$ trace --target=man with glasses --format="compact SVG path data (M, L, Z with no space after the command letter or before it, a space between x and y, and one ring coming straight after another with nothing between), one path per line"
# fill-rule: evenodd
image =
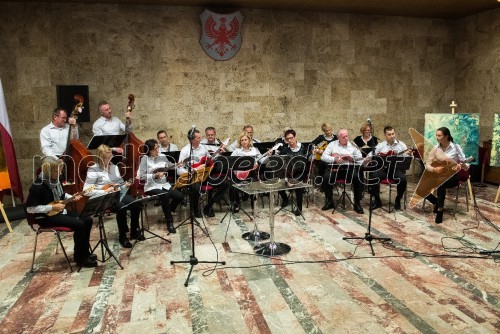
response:
M41 130L40 135L41 150L44 156L51 156L58 157L64 154L67 146L70 126L76 124L76 119L72 117L68 119L66 111L60 107L54 109L52 116L52 122L47 125ZM78 128L76 126L73 139L78 139Z

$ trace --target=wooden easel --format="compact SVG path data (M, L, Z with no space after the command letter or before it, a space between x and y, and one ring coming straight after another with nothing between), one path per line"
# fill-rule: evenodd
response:
M13 231L7 216L5 212L3 202L0 201L0 210L4 220L7 225L8 228L10 233L14 232Z
M493 202L497 203L500 196L500 185L499 186L496 194L495 201Z

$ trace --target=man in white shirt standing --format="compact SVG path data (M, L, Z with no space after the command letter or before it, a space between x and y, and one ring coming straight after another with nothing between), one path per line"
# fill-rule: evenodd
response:
M116 117L112 116L112 109L110 105L107 101L101 101L98 105L98 110L101 116L101 117L94 122L93 127L93 133L95 136L110 135L118 135L125 131L126 127L122 121ZM113 151L120 154L123 154L123 148L112 148ZM132 112L130 111L125 112L125 117L131 120ZM131 125L129 129L131 131Z
M334 208L333 197L333 191L332 187L337 179L345 179L347 183L352 182L354 194L354 204L353 208L356 213L363 214L364 212L360 205L363 189L363 185L360 179L360 174L356 165L360 163L363 158L359 149L350 143L348 137L348 132L345 128L338 131L338 139L330 143L322 153L321 160L330 164L334 164L333 168L327 168L323 176L322 188L325 195L325 203L321 210L326 210Z
M66 111L61 108L55 108L52 114L52 122L47 125L41 130L40 135L41 149L44 156L51 156L58 157L65 153L68 141L68 135L70 131L70 126L76 124L76 119L72 117L68 119ZM78 139L78 127L75 127L75 136L71 139Z

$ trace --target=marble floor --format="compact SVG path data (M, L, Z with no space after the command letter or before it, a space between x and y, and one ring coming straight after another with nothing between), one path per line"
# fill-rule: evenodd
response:
M187 287L183 285L190 269L189 264L169 264L173 260L188 260L192 252L190 225L180 227L177 234L167 236L166 226L159 221L159 207L148 206L149 228L172 242L154 238L138 243L129 257L117 242L117 230L114 217L107 217L104 221L111 249L119 256L123 271L112 258L94 268L71 273L60 249L56 255L56 238L50 234L42 234L39 239L34 273L30 271L35 234L24 220L13 222L14 232L9 234L5 225L1 223L0 242L0 333L311 333L500 333L500 257L479 254L480 249L492 250L499 245L500 233L484 219L499 226L500 203L492 203L498 187L475 188L477 206L483 217L472 207L468 212L462 195L455 217L448 209L444 224L436 225L430 206L389 213L379 209L373 213L371 231L374 236L392 238L390 243L373 242L374 257L366 240L347 242L343 237L364 236L368 225L368 213L357 215L350 208L333 213L321 211L322 193L315 193L302 218L285 211L278 213L275 220L275 240L291 247L289 254L277 257L258 256L253 251L256 242L243 240L240 235L253 229L253 223L242 211L221 221L227 207L215 207L217 216L200 222L209 232L208 238L200 227L195 226L195 253L199 261L225 261L226 265L196 264ZM269 232L268 212L259 205L256 214L256 220L261 230ZM72 257L72 240L70 235L62 240ZM98 229L93 227L91 243L96 244L99 239ZM446 209L453 207L451 191L446 203ZM178 212L177 222L186 217L186 212ZM410 192L416 185L409 183ZM367 198L362 204L367 209Z

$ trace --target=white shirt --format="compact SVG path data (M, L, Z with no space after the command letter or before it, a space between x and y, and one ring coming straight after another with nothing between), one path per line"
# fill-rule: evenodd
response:
M255 157L261 154L260 153L255 147L250 147L249 149L245 149L241 147L236 147L232 152L231 156L251 156Z
M337 154L341 156L350 156L355 162L359 161L363 158L361 153L358 148L354 146L348 141L346 146L340 145L339 140L335 140L328 145L322 154L321 160L328 163L333 163L337 162L338 158L331 155ZM343 161L347 164L348 162Z
M96 186L96 189L86 194L92 198L104 195L108 192L102 189L105 186L111 183L118 184L124 183L124 181L120 174L119 168L115 165L110 163L109 172L105 170L100 168L98 164L93 165L88 169L86 178L83 190L85 190L91 186ZM120 186L121 190L124 186L124 184Z
M200 144L197 148L193 147L192 162L196 163L200 161L202 157L210 157L210 155L206 147L205 146ZM178 161L181 162L185 161L186 159L189 160L190 154L190 150L191 146L192 145L188 144L182 148L180 152L179 159ZM178 175L184 174L185 173L189 171L184 167L181 167L177 169Z
M66 123L62 128L58 128L51 122L43 128L40 133L40 137L41 149L44 156L59 156L65 153L68 141L68 134L70 130L70 125ZM78 127L76 127L76 139L78 139Z
M168 152L178 151L179 150L177 146L175 144L171 143L168 143L170 144L166 147L161 146L161 144L160 143L159 149L159 153Z
M94 135L120 135L121 131L125 131L125 124L121 120L116 117L113 117L109 120L102 116L94 122L93 127L93 131Z
M160 178L155 178L154 170L158 168L170 167L174 165L174 164L168 161L167 157L163 156L159 156L155 158L145 155L141 157L140 164L137 173L137 177L141 180L146 181L144 188L145 192L156 189L165 190L169 190L171 186L167 179L165 175Z
M402 142L396 139L394 143L392 145L390 144L385 140L381 142L377 145L375 149L375 153L376 155L389 153L388 152L393 150L394 154L398 154L407 150L408 149L406 145Z
M450 159L457 163L463 163L466 159L462 149L460 145L450 142L449 146L444 150L442 148L439 144L433 148L429 154L429 158L426 164L425 168L429 171L434 172L434 167L431 166L434 161L447 161L445 160ZM469 164L464 164L464 170L467 170L469 168Z

